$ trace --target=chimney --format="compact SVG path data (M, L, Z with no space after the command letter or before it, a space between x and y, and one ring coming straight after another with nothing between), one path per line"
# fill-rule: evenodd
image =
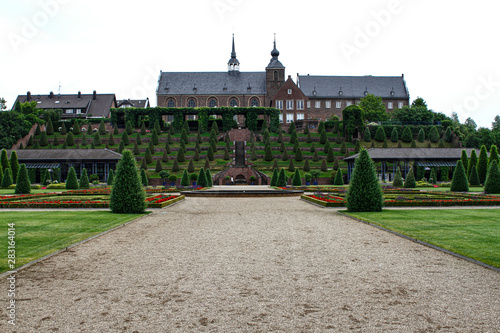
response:
M78 97L80 100L81 96L81 91L78 91Z
M49 95L49 99L52 99L54 95L53 91L51 91Z
M96 100L96 90L94 90L93 93L93 100Z
M31 101L31 93L29 90L27 93L27 100L28 102Z

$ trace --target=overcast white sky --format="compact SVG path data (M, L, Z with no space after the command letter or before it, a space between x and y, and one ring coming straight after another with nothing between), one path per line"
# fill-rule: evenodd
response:
M19 93L47 94L51 91L58 92L60 82L62 93L90 93L95 89L99 93L115 93L118 98L148 98L156 105L155 92L159 71L226 71L231 49L231 33L235 32L237 56L243 71L263 71L270 60L274 32L277 36L277 46L287 74L295 80L297 73L317 75L367 75L398 76L404 73L412 100L419 96L424 98L433 110L447 113L458 112L461 123L471 116L479 126L490 127L495 115L500 114L500 51L498 36L500 31L499 6L494 0L463 1L399 0L313 0L305 1L241 0L137 1L121 0L17 0L0 2L1 49L0 54L0 97L6 98L9 109Z

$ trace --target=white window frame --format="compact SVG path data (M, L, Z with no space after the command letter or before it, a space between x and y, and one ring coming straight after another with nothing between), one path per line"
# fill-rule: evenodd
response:
M279 116L279 122L282 123L283 123L283 114L280 113Z
M353 105L352 104L352 102L351 101L347 101L346 103L346 107Z
M294 120L294 114L292 113L287 113L286 116L286 122L289 123L293 122Z
M280 110L283 110L283 101L281 100L276 100L276 108Z
M336 108L339 109L342 107L342 102L341 101L337 101L336 104Z
M311 101L307 101L307 107L308 109L311 108Z
M287 92L290 96L292 93L292 89L288 89Z
M327 108L331 108L331 101L325 101L325 107Z
M403 102L398 102L398 108L400 108L400 110L403 106Z
M321 108L321 101L315 101L315 108L317 109Z
M296 116L297 121L302 120L304 120L304 113L297 113Z
M388 102L388 109L393 109L393 102Z
M286 109L289 110L293 110L294 108L294 100L286 100Z
M304 108L304 101L302 100L297 100L296 106L297 104L297 110L303 110Z

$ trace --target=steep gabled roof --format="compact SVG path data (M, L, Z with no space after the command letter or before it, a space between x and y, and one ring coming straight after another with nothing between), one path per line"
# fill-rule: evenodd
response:
M364 98L365 92L388 99L408 99L409 97L403 76L394 77L382 76L324 76L298 75L298 84L301 89L308 97L325 98Z
M240 72L236 75L229 75L228 72L162 72L160 76L157 93L159 95L211 95L262 94L266 94L266 72Z
M149 99L141 100L136 100L125 99L121 100L118 100L117 103L116 107L118 108L122 106L123 105L130 105L130 107L141 108L145 108L150 106L149 101Z

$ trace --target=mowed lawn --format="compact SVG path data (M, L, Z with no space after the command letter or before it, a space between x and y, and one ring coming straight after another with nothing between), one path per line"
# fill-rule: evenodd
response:
M500 209L446 209L440 210L425 209L421 210L384 210L380 212L347 213L352 216L425 242L429 243L490 265L500 268Z
M64 248L85 239L117 226L143 216L139 214L113 214L108 211L73 211L15 212L1 211L0 216L0 273L10 270L8 266L8 228L9 223L15 223L16 257L16 268L29 262Z

